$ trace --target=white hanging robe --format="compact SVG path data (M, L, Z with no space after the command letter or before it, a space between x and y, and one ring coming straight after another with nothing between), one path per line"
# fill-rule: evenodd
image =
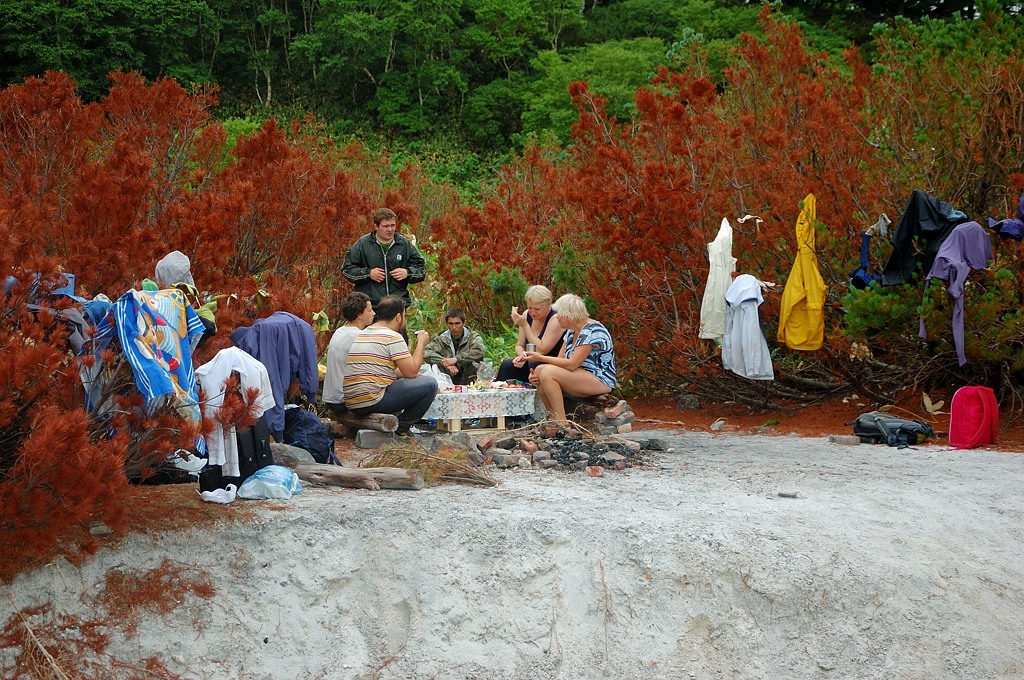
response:
M763 301L759 280L752 276L745 274L737 277L727 290L725 297L727 305L724 334L722 340L722 357L723 367L743 377L754 380L774 380L774 373L770 353L759 317L759 306Z
M736 268L736 258L732 256L733 229L727 219L723 218L716 238L707 245L710 266L700 312L700 320L699 339L720 339L724 335L726 311L725 294L732 282L732 275Z

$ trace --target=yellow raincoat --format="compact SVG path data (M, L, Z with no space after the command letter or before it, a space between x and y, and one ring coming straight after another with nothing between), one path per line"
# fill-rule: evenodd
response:
M813 194L809 194L804 200L803 208L796 222L796 232L798 251L782 297L777 341L794 350L816 350L822 348L824 333L823 308L827 289L818 269L815 247L816 200Z

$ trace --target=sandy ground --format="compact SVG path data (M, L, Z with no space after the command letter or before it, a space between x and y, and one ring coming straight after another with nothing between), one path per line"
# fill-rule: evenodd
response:
M648 466L591 478L584 473L530 470L498 471L498 487L447 486L419 491L371 491L310 487L289 501L240 501L256 507L255 520L226 522L215 529L130 536L78 568L60 560L17 580L0 601L3 619L25 606L51 600L58 611L86 618L105 572L116 567L154 568L165 558L207 570L218 593L210 601L187 595L172 614L143 616L134 636L112 629L108 653L128 666L153 655L184 678L574 679L607 678L1024 678L1024 528L1024 455L982 450L959 452L939 444L904 450L878 446L841 446L820 438L657 431L631 432L632 439L664 438L674 450L648 455ZM113 677L148 677L111 663ZM4 650L0 662L8 669L13 653Z

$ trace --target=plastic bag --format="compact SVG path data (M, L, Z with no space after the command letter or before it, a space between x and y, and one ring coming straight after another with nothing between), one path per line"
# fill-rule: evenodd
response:
M432 377L437 381L439 390L443 390L444 388L453 386L453 381L450 374L437 365L424 363L421 367L420 373L424 375L428 375Z
M238 497L248 499L287 499L302 492L301 483L296 473L286 467L275 465L269 465L256 471L242 483L237 492Z
M477 381L490 382L494 380L496 374L492 362L489 360L484 360L479 366L477 372Z

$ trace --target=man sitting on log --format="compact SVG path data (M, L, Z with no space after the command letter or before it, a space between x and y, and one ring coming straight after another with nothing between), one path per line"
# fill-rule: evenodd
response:
M376 413L390 413L398 416L399 424L396 434L407 435L411 433L411 426L420 420L429 408L437 393L437 381L432 377L418 374L429 334L423 329L416 331L416 346L412 354L401 333L406 323L405 302L397 296L387 295L378 302L376 321L364 329L351 346L347 359L343 386L345 403L349 410L360 416Z
M482 335L465 326L466 316L462 309L452 308L445 315L447 330L434 337L427 346L424 353L424 361L428 364L435 365L450 375L454 385L467 385L475 380L479 366L484 357L485 347Z
M347 409L344 402L344 383L346 363L351 346L363 330L373 322L374 314L370 298L363 292L353 292L342 301L341 311L346 323L337 329L332 337L327 350L327 366L322 395L324 406L335 416L341 416Z

